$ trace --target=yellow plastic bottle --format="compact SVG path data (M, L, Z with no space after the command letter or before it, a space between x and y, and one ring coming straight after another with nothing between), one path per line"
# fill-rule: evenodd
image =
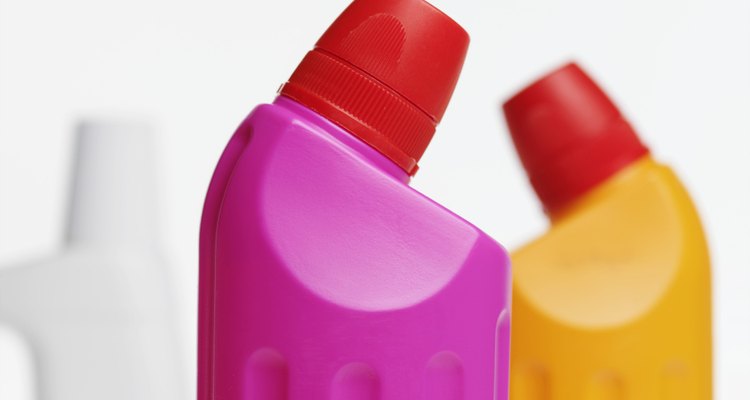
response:
M552 224L547 233L512 254L514 268L512 344L511 349L511 400L704 400L712 398L711 303L710 265L706 242L697 212L682 184L670 169L654 161L610 100L575 64L566 65L523 90L504 105L505 115L519 154Z

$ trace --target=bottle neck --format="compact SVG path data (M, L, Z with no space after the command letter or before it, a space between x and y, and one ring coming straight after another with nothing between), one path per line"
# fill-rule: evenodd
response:
M283 107L292 111L319 126L334 139L341 144L353 151L366 160L374 167L386 174L403 183L408 184L411 178L408 173L401 168L393 161L349 132L307 107L283 95L279 95L272 104Z
M593 204L597 204L603 201L614 193L619 192L618 188L628 185L632 182L632 178L651 168L656 165L656 161L648 154L628 164L599 184L583 194L557 209L551 210L547 212L550 221L552 225L556 225L586 209L590 208Z
M148 125L129 122L97 121L85 121L77 127L72 188L66 236L67 245L127 246L136 245L148 246L156 241L157 215L155 195L154 158L152 133Z

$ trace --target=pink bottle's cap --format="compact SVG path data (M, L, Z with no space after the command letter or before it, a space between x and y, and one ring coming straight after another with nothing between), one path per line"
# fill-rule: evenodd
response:
M468 35L457 23L428 3L422 0L355 0L333 23L303 60L280 92L312 109L350 132L392 160L412 176L417 171L417 163L428 145L452 95L462 67L469 41Z

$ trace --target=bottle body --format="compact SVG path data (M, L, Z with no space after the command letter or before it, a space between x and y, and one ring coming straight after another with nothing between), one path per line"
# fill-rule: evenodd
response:
M552 216L550 232L511 255L515 267L511 398L516 400L535 399L640 399L645 400L686 399L710 399L712 395L710 270L707 246L698 216L687 193L671 171L645 156L607 180L567 208Z
M503 249L482 232L407 186L408 177L374 151L319 115L282 96L273 105L259 106L238 129L219 163L206 199L201 236L201 298L199 321L199 399L227 398L308 400L409 399L467 399L506 398L509 327L509 265Z

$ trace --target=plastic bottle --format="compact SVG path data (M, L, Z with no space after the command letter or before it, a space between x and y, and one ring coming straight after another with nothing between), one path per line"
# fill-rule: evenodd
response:
M682 400L711 398L711 305L709 260L706 242L696 210L681 183L669 168L654 161L619 111L595 83L572 63L535 82L505 103L504 111L513 140L530 179L552 222L548 232L512 254L514 269L513 313L514 317L511 369L511 400L566 400L595 399Z
M0 270L0 322L19 332L29 345L33 358L36 397L43 400L177 400L185 397L174 313L165 263L159 248L157 238L153 149L151 131L145 123L104 121L85 121L78 127L73 187L64 249L57 255Z
M220 160L208 192L202 221L199 330L199 399L306 400L481 400L506 398L509 326L509 267L506 252L483 232L409 187L408 182L445 109L459 76L469 37L459 25L422 0L356 0L336 20L307 55L271 105L259 105L238 128Z

